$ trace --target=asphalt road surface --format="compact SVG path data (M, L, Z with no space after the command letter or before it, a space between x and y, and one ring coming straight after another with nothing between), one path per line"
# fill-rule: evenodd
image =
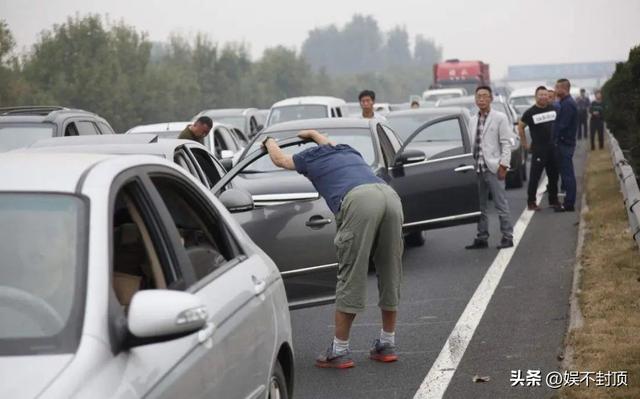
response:
M490 299L466 347L455 342L460 337L452 332L468 304L499 253L495 247L500 239L497 216L494 212L489 220L492 231L489 249L470 251L463 249L475 237L475 224L430 231L424 247L407 249L404 258L404 279L396 338L400 360L390 364L379 364L368 359L368 351L372 341L379 335L380 323L375 275L369 274L367 310L356 319L350 340L356 367L346 370L317 369L314 365L314 358L329 345L333 336L333 309L332 305L292 311L292 320L296 363L295 398L403 398L426 397L463 398L543 398L553 396L554 390L545 386L544 375L559 369L564 337L568 324L569 303L577 239L579 212L555 214L547 205L546 193L542 202L544 210L534 214L495 288L489 295ZM461 360L446 372L452 375L443 386L442 394L416 395L428 374L442 370L430 370L445 345L458 347ZM543 379L539 387L511 386L512 371L518 370L526 375L528 370L540 370ZM513 223L517 221L526 206L526 182L524 188L507 191ZM583 141L574 156L578 185L578 200L581 196L586 145ZM491 377L487 382L473 382L475 375Z

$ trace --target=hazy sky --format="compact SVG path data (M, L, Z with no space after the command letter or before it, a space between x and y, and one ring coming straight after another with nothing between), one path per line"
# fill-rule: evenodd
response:
M334 23L342 26L355 13L375 16L384 31L398 25L406 27L411 37L418 33L431 38L444 47L444 58L480 59L490 63L493 77L500 77L505 74L508 65L592 61L626 60L630 47L640 44L640 0L487 0L483 1L417 0L369 1L353 0L270 0L266 1L192 0L165 1L151 0L0 0L0 18L6 19L17 40L19 50L28 49L37 39L39 32L65 20L68 15L92 13L107 15L113 20L123 19L127 23L147 32L151 40L164 40L173 32L191 35L197 32L206 32L216 42L243 41L250 45L253 57L257 58L265 47L281 44L299 49L309 30Z

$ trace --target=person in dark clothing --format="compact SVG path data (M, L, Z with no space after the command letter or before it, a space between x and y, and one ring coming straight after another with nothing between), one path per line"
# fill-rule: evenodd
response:
M602 102L602 95L599 90L596 94L596 99L591 105L589 109L590 117L590 134L591 150L595 150L595 137L597 133L598 139L599 149L603 149L604 145L604 106Z
M531 151L532 155L529 178L527 208L538 212L541 208L536 203L537 190L542 171L546 170L548 178L548 204L554 208L559 206L558 197L558 175L555 152L555 147L553 143L553 124L557 115L555 108L549 103L547 89L543 86L539 86L535 93L536 104L523 113L522 117L518 124L518 131L524 148ZM529 126L532 141L531 146L528 145L524 129Z
M567 79L559 79L556 84L556 93L560 100L560 106L553 129L558 165L563 185L566 191L566 194L563 205L555 209L556 212L571 212L575 210L576 192L576 181L573 160L576 144L577 119L578 115L577 104L570 94L570 81Z
M578 122L577 139L587 138L587 134L588 130L587 126L589 109L590 105L590 101L586 94L585 88L580 90L580 95L576 98L576 102L578 110Z
M192 140L204 145L204 139L209 133L212 127L213 123L212 119L206 116L200 116L193 124L189 125L182 131L178 137L178 139L185 139Z
M370 262L375 266L378 282L379 299L378 304L381 310L382 326L379 338L374 340L369 353L370 359L381 362L392 362L398 359L395 347L395 327L402 275L403 238L402 234L403 212L401 201L396 192L373 172L360 153L348 145L332 143L329 138L314 130L306 130L297 134L300 138L314 141L317 145L293 155L286 154L271 137L267 137L262 141L275 165L288 170L294 170L308 178L336 216L337 233L334 242L337 248L338 268L338 279L336 289L335 336L329 348L316 359L316 366L324 368L350 369L354 365L349 347L349 337L352 324L357 314L365 311L367 279Z

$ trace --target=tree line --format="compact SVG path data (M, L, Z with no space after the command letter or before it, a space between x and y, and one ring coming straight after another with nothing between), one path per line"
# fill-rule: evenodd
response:
M640 46L636 46L630 50L628 61L617 64L615 72L602 89L605 106L605 120L607 125L619 142L622 149L627 151L627 157L631 159L636 175L639 176L640 170Z
M354 102L360 89L369 88L375 90L380 101L407 102L409 94L422 92L431 82L431 64L441 58L441 48L419 35L411 52L407 30L398 27L386 33L381 31L373 18L356 15L343 29L332 26L312 30L299 51L281 46L266 48L259 60L252 61L247 45L240 43L217 44L203 33L190 39L174 34L164 43L151 42L145 33L123 22L106 23L100 15L76 16L43 32L28 54L14 56L15 40L5 21L0 20L0 106L56 104L89 110L106 117L118 132L139 124L188 119L201 110L209 108L246 107L267 108L276 101L289 97L305 95L334 95Z

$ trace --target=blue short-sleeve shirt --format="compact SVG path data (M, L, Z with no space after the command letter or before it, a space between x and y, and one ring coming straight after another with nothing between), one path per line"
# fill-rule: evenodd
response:
M364 184L379 183L386 183L381 179L377 177L358 151L345 144L339 144L334 146L328 145L320 145L295 154L293 159L297 172L307 177L312 183L320 195L324 198L332 212L338 213L342 200L351 189Z

